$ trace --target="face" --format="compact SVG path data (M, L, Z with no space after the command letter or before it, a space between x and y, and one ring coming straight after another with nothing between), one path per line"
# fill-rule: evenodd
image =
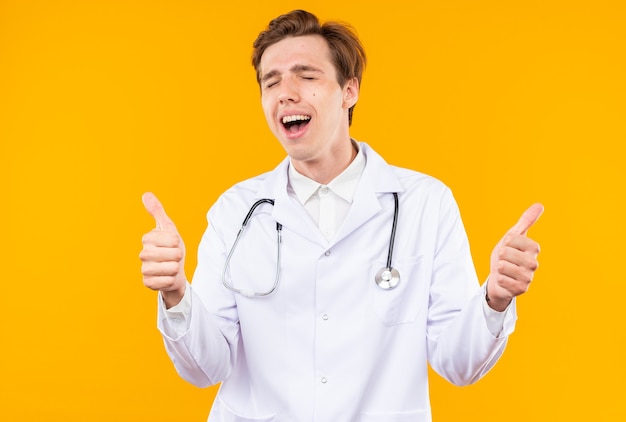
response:
M355 78L347 82L344 87L339 85L335 68L331 60L329 46L321 36L310 35L298 37L289 37L268 47L261 57L260 71L262 106L270 129L288 153L299 171L311 166L333 166L349 155L347 166L352 156L352 147L349 134L348 111L358 100L358 82Z

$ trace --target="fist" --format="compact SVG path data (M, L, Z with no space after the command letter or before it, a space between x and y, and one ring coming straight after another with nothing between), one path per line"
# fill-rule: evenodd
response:
M515 296L525 293L528 289L538 266L537 258L540 250L539 244L526 236L528 230L538 219L543 211L543 205L534 203L521 217L515 226L510 229L495 247L491 255L490 274L488 279L487 294L490 306L494 309L500 311L504 310Z
M145 193L142 198L145 208L154 219L157 227L144 235L142 240L143 248L139 256L142 262L143 284L149 288L161 292L169 308L179 302L185 291L187 281L184 271L185 248L184 243L174 223L167 215L159 200L151 193Z

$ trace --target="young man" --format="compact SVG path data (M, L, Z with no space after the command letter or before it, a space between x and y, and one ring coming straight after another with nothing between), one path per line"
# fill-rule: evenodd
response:
M181 376L198 387L222 383L208 421L431 421L427 379L427 361L441 376L458 385L475 382L490 370L503 351L515 320L514 297L526 291L537 267L538 244L525 235L544 209L539 204L532 206L494 248L488 282L479 287L459 212L450 190L439 181L420 173L390 166L365 143L357 143L348 134L366 57L355 34L342 24L320 24L315 16L304 11L295 11L274 19L254 43L253 63L261 89L263 110L270 128L289 156L272 171L241 183L224 192L208 213L209 226L199 246L198 265L191 285L184 274L184 246L175 226L152 193L144 195L144 203L158 227L144 236L141 258L145 286L160 291L158 322L168 353ZM237 234L247 214L246 230Z

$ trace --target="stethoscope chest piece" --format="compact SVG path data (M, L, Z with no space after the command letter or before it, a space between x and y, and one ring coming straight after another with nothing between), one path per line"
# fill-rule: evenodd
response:
M380 269L377 273L375 277L375 281L378 286L382 289L387 290L393 289L399 284L400 280L400 276L398 271L394 268L389 268L385 267Z

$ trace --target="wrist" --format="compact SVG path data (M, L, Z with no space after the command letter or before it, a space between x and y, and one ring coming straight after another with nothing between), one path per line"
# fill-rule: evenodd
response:
M512 300L511 298L501 298L497 296L492 293L490 295L489 283L488 279L485 286L485 300L488 306L492 309L499 312L503 312L510 304Z
M183 297L185 293L186 287L186 283L180 288L175 290L165 291L160 291L161 296L165 305L166 309L168 309L179 304Z

